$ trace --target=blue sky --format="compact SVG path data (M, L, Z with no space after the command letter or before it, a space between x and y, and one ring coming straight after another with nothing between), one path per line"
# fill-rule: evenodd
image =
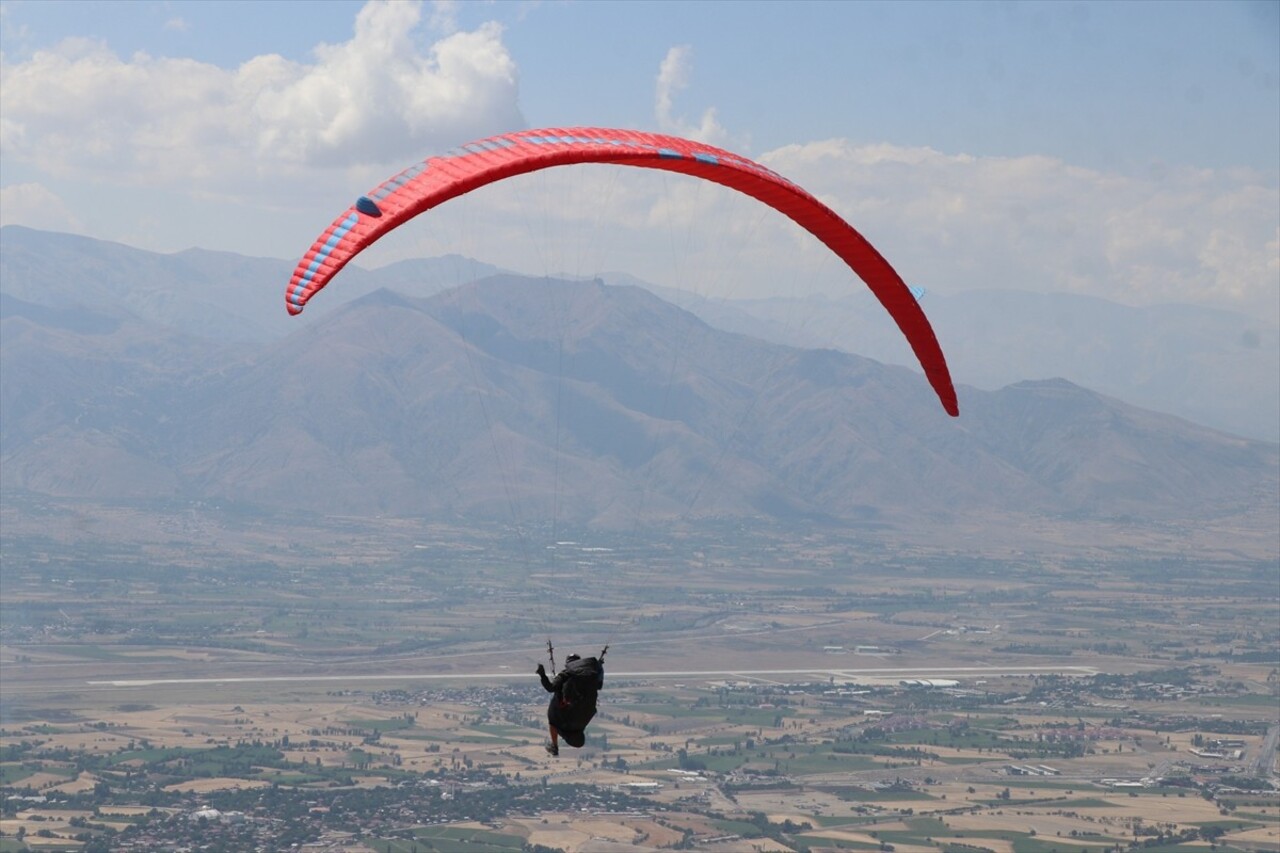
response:
M384 5L355 2L6 2L1 3L4 97L0 139L2 221L76 231L167 252L194 245L278 257L294 257L357 194L416 159L478 136L513 128L581 124L646 128L699 137L759 158L826 199L912 277L944 290L996 286L1092 293L1136 304L1166 301L1210 302L1273 316L1280 312L1280 3L864 3L488 2ZM742 217L739 203L667 188L659 200L639 181L638 196L598 223L593 241L618 247L602 264L662 279L646 250L643 223L661 208L673 222ZM453 246L426 236L389 246L375 261L460 248L518 268L512 239ZM472 204L471 221L499 223L513 198L496 193ZM793 263L794 238L783 229L749 239ZM557 197L581 190L556 178L542 186ZM837 274L813 267L815 280Z

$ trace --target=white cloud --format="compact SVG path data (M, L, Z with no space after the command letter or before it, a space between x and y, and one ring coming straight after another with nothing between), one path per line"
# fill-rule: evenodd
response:
M83 230L82 224L58 195L39 183L21 183L0 188L0 226L16 224L38 229L67 232L79 232Z
M190 23L185 19L180 16L176 16L166 20L163 25L163 29L167 31L186 32L190 30Z
M660 129L667 133L692 139L711 144L725 144L728 135L717 119L715 108L707 108L696 122L690 123L676 114L674 102L676 95L688 86L692 68L692 49L686 44L669 49L660 66L655 93L655 115Z
M835 140L781 148L760 159L818 195L879 246L906 277L942 290L1000 287L1078 292L1134 304L1193 302L1253 311L1274 319L1280 307L1280 263L1276 250L1280 219L1280 193L1260 177L1244 173L1197 170L1169 171L1146 180L1081 168L1050 157L983 158L887 145L859 146Z
M421 13L420 3L372 1L360 9L350 41L316 48L313 63L295 63L276 55L259 56L232 70L186 59L156 58L143 53L124 59L99 42L72 39L19 63L3 65L5 108L0 121L0 153L53 176L82 178L115 184L157 186L185 183L195 192L259 198L307 184L300 177L315 177L315 170L375 167L378 177L436 149L524 125L517 103L517 71L496 23L445 36L423 51L414 39Z
M458 5L456 0L432 0L431 7L431 14L429 20L429 26L433 31L446 34L450 34L458 30L457 17Z

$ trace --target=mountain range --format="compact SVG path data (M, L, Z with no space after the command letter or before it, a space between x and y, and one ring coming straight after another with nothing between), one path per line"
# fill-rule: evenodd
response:
M5 228L0 302L0 487L7 493L97 501L208 500L329 513L528 523L549 520L610 527L707 519L764 519L783 524L919 524L979 517L1014 524L1049 518L1162 525L1263 516L1280 505L1280 455L1276 444L1241 438L1128 404L1062 379L1023 380L993 391L961 386L961 418L947 418L919 372L841 351L789 346L717 328L641 287L522 277L486 269L484 278L456 286L448 271L475 267L446 260L381 272L441 292L415 297L381 286L367 270L344 271L343 289L364 291L284 334L280 296L289 265L201 251L161 256L94 241ZM266 291L237 273L277 273ZM261 305L257 326L239 319Z
M1081 295L992 289L948 295L929 291L923 302L959 382L991 391L1019 381L1060 377L1116 398L1231 433L1265 441L1280 441L1280 331L1274 319L1193 305L1129 306ZM0 231L0 292L40 305L77 305L111 312L125 310L142 320L225 342L264 343L282 338L380 287L420 297L505 271L459 255L399 262L372 271L353 266L302 315L293 319L280 310L282 287L292 270L292 262L194 249L167 255L77 236L5 225ZM832 348L910 367L916 363L899 333L869 293L854 284L844 297L707 298L693 281L688 290L663 289L620 272L599 274L607 283L639 285L721 329L802 348Z
M946 353L953 373L969 385L990 390L1030 378L1060 377L1140 406L1166 412L1236 434L1272 441L1280 440L1280 331L1271 320L1208 307L1174 304L1134 307L1078 294L989 290L950 295L928 292L922 301ZM717 327L796 346L837 348L896 364L912 364L910 350L869 292L856 291L839 298L823 297L722 300L703 298L677 290L651 288L667 299L694 312ZM626 275L608 279L626 283Z

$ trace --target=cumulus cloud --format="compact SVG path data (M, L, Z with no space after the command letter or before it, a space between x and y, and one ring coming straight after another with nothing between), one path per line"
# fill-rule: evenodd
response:
M686 44L669 49L660 66L655 93L655 115L660 129L667 133L693 139L711 144L724 144L728 136L724 128L718 123L715 108L707 108L696 122L690 122L677 115L675 108L675 99L679 92L687 88L692 70L692 48Z
M0 188L0 226L16 224L38 229L78 233L83 230L81 222L58 195L39 183L29 182Z
M75 39L3 67L6 106L0 120L0 153L48 174L128 185L162 185L186 181L194 190L231 196L276 191L318 169L395 168L433 151L476 137L524 126L517 102L517 68L503 43L499 24L446 34L424 50L416 38L422 11L419 3L372 1L360 9L350 41L317 47L310 63L291 62L277 55L259 56L232 70L191 60L154 57L141 53L122 59L101 42ZM449 15L448 4L436 6L436 24Z

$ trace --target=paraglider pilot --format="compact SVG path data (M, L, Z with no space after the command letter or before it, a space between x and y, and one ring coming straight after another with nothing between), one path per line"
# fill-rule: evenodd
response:
M548 678L544 666L539 664L536 671L545 690L552 694L547 711L550 739L546 745L546 751L553 756L559 755L559 741L562 737L571 747L580 748L585 744L585 729L597 711L597 693L603 686L604 673L602 660L594 657L582 658L575 654L567 657L564 668L552 680Z

